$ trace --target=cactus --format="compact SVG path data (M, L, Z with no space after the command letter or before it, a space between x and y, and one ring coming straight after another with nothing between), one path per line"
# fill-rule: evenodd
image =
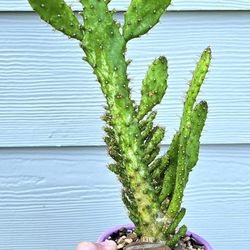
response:
M129 212L129 216L136 226L137 231L143 240L154 242L161 241L173 248L187 230L185 224L176 230L185 214L185 209L181 208L182 200L189 175L198 160L201 133L207 116L207 103L203 101L196 105L196 99L208 70L211 59L211 51L208 47L203 53L194 72L186 97L180 126L167 152L160 156L160 145L165 133L165 129L154 125L154 120L156 116L155 106L160 103L167 90L168 66L167 59L162 56L155 60L148 70L142 83L141 98L139 105L131 98L127 70L129 62L125 58L127 44L130 40L145 34L157 24L171 2L170 0L154 1L132 0L126 13L123 28L113 17L114 12L108 9L109 0L79 0L83 7L81 14L84 22L80 22L70 7L62 0L29 0L30 4L43 20L68 36L79 40L85 55L83 59L91 65L107 102L106 110L103 119L107 125L104 129L106 133L104 140L108 147L108 152L115 162L107 167L117 175L123 186L122 193L122 199Z

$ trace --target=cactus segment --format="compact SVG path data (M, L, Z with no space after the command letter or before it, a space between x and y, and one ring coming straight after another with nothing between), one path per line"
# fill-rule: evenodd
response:
M81 25L78 20L71 8L68 6L64 0L28 0L31 6L39 15L44 21L48 23L52 26L57 30L72 38L74 38L81 41L83 38L83 33L81 29Z
M104 140L108 147L108 152L111 157L116 161L119 163L122 163L122 153L117 145L115 140L110 137L105 137Z
M167 170L169 166L169 159L167 155L163 155L160 159L160 161L158 165L155 169L152 174L153 182L154 186L157 188L158 194L161 192L161 189L163 182L164 175Z
M179 242L182 237L184 237L187 232L187 228L184 224L173 237L168 241L166 243L170 248L174 248L178 242Z
M119 175L120 174L119 165L115 164L109 164L107 167L108 169L117 175Z
M196 164L198 160L199 150L200 144L199 140L201 136L201 133L205 124L206 116L207 118L208 107L206 102L202 101L197 105L192 113L191 118L191 123L192 125L189 139L186 147L188 163L187 164L189 173ZM162 188L159 199L162 202L173 193L176 176L176 171L178 159L178 148L179 132L174 137L171 145L167 154L169 155L169 166L165 174Z
M168 69L168 65L167 60L165 57L161 57L157 59L156 59L153 63L149 68L147 72L146 76L143 82L141 93L141 100L138 111L138 119L140 120L150 111L151 111L154 106L160 103L162 99L165 94L167 87Z
M167 229L165 233L165 236L166 238L170 236L170 234L173 234L181 221L185 215L186 214L186 210L187 209L183 208L178 212L177 216L176 216L171 224Z
M202 101L198 104L197 104L191 116L191 122L192 126L189 139L187 145L186 151L188 159L187 165L190 172L193 168L196 164L198 160L200 144L200 139L203 128L204 127L207 116L208 110L208 106L206 101Z
M154 151L150 154L146 155L146 165L150 165L158 155L160 151L160 146L156 146L158 147L155 147Z
M174 188L176 176L176 172L178 159L178 152L179 140L180 134L177 132L174 136L171 144L168 150L166 155L168 156L169 160L169 165L167 170L166 170L164 178L161 192L159 197L160 201L161 202L162 202L168 197L172 194Z
M161 164L162 160L162 157L160 157L156 159L155 160L150 166L149 169L149 173L152 174L156 171Z
M121 163L123 158L122 157L117 150L116 150L111 147L111 148L108 149L108 152L109 154L116 162Z
M161 191L159 198L160 202L162 202L167 198L172 195L174 189L176 174L176 170L177 164L172 162L171 163L170 162L167 170L166 170Z
M123 29L123 34L126 40L127 41L140 36L146 33L154 26L158 23L160 18L164 13L171 2L171 0L156 0L152 1L146 0L148 1L142 0L132 0L128 9L126 13L125 14L125 21Z
M140 127L141 131L144 131L149 123L152 124L153 124L153 120L155 119L157 113L154 111L150 113L146 119L145 119L140 122ZM153 125L152 126L153 128Z
M151 132L152 132L153 126L153 120L155 119L156 113L157 112L152 112L148 117L147 119L142 121L140 126L141 128L142 133L141 131L142 140L144 141L149 137Z
M115 138L115 131L110 127L105 127L104 130L108 136L104 137L104 142L107 144L108 148L108 152L111 157L117 162L121 164L122 162L122 151L121 151Z
M126 73L127 65L123 55L125 52L125 41L119 31L119 27L115 20L113 19L112 12L108 10L107 4L103 0L99 1L93 0L80 0L84 8L83 14L84 24L84 35L81 46L86 54L86 61L90 63L101 85L103 91L105 95L110 95L111 87L113 88L113 98L118 99L128 94L127 84L128 80L125 73ZM114 78L116 85L110 81ZM110 109L110 104L108 101L108 106Z
M152 132L152 134L151 136L146 143L145 153L147 154L151 154L154 150L156 146L158 146L164 137L165 131L165 129L160 127L155 127Z
M109 137L114 138L115 138L115 132L112 127L105 127L104 130Z
M190 137L191 129L192 125L191 122L191 118L193 110L194 105L202 84L208 71L211 60L211 49L207 48L202 54L200 59L197 64L196 70L195 70L189 87L184 105L184 108L180 126L180 133L179 146L178 159L176 179L174 188L173 197L171 201L167 212L171 217L175 217L178 212L180 208L188 176L189 170L187 164L187 154L186 149L188 141Z
M151 164L149 171L152 175L153 179L157 180L157 184L162 175L166 170L168 166L169 162L169 157L168 155L164 155L159 158L155 160L153 164Z
M110 113L106 111L104 115L100 117L102 118L101 119L107 123L107 125L112 126L113 126L112 117Z

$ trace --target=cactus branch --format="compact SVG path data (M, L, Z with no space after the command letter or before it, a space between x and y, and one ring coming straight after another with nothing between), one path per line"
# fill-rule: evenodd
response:
M175 232L176 229L183 218L185 216L186 210L187 209L183 208L178 212L177 216L176 216L171 224L167 229L165 233L165 237L168 237Z
M62 32L68 36L72 38L74 38L81 41L83 38L83 32L81 28L81 25L78 20L71 8L66 4L64 0L28 0L33 9L37 12L44 21L48 23L55 29Z
M141 121L140 122L140 127L141 131L144 131L149 123L150 123L152 124L151 129L153 126L153 122L155 118L157 113L154 111L150 113L147 118Z
M178 159L178 155L179 137L180 137L178 131L175 135L169 148L166 155L168 155L169 161L169 165L167 170L166 170L164 178L161 192L159 197L160 201L161 202L162 202L167 198L171 196L174 189L175 182L176 176L176 172Z
M156 112L152 112L147 118L147 119L142 121L140 124L142 140L144 141L149 137L151 132L152 132L153 126L154 125L153 122L154 118L155 120Z
M158 23L160 18L166 10L169 5L170 5L171 1L172 0L156 0L152 1L138 0L132 0L128 9L126 13L125 14L125 23L123 29L123 34L126 41L127 41L140 36L146 33L154 26Z
M145 78L143 82L141 93L141 101L139 106L138 115L138 119L141 120L148 112L152 110L154 106L160 103L162 99L165 94L167 87L168 69L168 65L167 60L165 57L161 57L157 59L153 62L153 63L149 68Z
M187 228L184 224L173 237L168 241L167 242L168 246L172 248L176 246L176 245L182 237L184 237L187 231Z
M192 127L191 120L194 105L202 84L208 71L211 60L211 49L207 48L203 53L198 63L189 87L184 105L183 115L181 120L180 131L179 147L178 158L177 170L174 192L173 197L171 201L167 212L171 217L175 217L179 210L181 205L183 194L184 196L184 189L186 185L189 170L187 166L187 154L186 149L188 142L189 137L190 139L191 125Z
M148 154L152 154L155 148L156 147L158 146L164 137L165 131L165 129L163 128L161 128L157 126L157 127L154 128L150 137L146 143L145 147L145 151L146 155Z
M187 162L188 170L191 171L196 164L198 160L199 151L200 145L200 139L202 131L204 127L207 116L208 110L208 106L206 102L207 101L202 101L198 104L197 104L191 116L191 121L192 127L187 145L186 151L188 160Z
M163 176L169 166L169 157L168 155L164 155L162 156L154 161L155 162L151 165L149 170L152 175L153 180L156 184L156 186L162 186Z

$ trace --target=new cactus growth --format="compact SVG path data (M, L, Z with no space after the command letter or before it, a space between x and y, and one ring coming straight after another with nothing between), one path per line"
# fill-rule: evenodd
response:
M211 57L211 51L209 47L203 52L195 70L187 92L184 108L179 130L177 131L167 152L159 157L160 145L165 133L165 129L154 125L155 114L154 107L160 103L167 89L168 67L167 59L163 56L155 60L149 68L142 83L140 104L136 105L130 95L129 80L127 74L128 61L125 56L127 42L146 33L157 24L171 2L170 0L153 1L137 0L132 0L125 16L125 21L122 27L113 17L113 12L108 9L109 0L79 0L83 7L83 22L79 21L70 7L62 0L29 0L30 4L43 20L47 22L55 28L70 37L79 40L85 55L84 59L91 65L107 101L106 112L103 118L107 125L105 129L106 134L105 141L108 147L108 151L114 162L107 167L117 175L123 186L122 193L122 199L129 212L129 216L136 226L137 231L143 240L155 242L164 242L172 248L186 233L188 227L182 226L176 230L185 214L185 209L181 207L182 200L189 174L197 163L201 133L205 123L208 109L206 101L196 104L196 99L209 68Z

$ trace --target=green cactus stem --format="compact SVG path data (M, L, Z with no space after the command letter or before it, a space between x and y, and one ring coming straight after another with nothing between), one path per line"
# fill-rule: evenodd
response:
M140 124L142 140L145 141L148 137L153 128L154 125L153 120L155 119L156 113L157 112L152 112L145 121L144 119Z
M198 160L200 144L200 139L202 131L204 127L207 116L208 110L208 106L206 101L202 101L198 104L197 104L191 116L191 121L192 127L188 141L186 150L188 162L187 164L189 172L192 171L193 168L196 164Z
M139 106L138 115L138 119L141 120L148 112L152 110L154 106L160 103L162 99L166 92L167 87L168 69L168 65L167 60L165 57L161 57L157 59L153 62L153 63L149 68L145 78L143 82L141 93L141 101Z
M172 0L160 0L162 1L156 0L152 1L136 0L132 0L130 5L125 15L125 23L123 29L123 34L126 41L140 36L146 33L154 26L158 23L160 18L170 4Z
M148 155L152 154L157 146L158 146L164 137L165 131L165 129L157 126L157 127L154 128L150 137L146 143L145 148L145 154Z
M160 146L165 134L165 129L155 125L156 111L152 110L162 101L167 89L168 69L167 59L163 56L156 59L150 66L142 83L141 98L139 105L131 98L128 75L128 68L129 60L125 57L127 42L148 32L158 21L172 1L168 0L156 1L132 0L126 13L123 28L113 17L115 12L108 9L109 0L79 0L83 7L83 23L80 23L71 8L62 0L29 0L30 4L40 17L56 29L71 37L80 41L80 46L84 53L83 59L91 66L97 78L106 100L105 113L102 118L106 124L104 130L106 134L104 140L108 148L108 152L114 162L108 165L108 169L115 173L122 185L122 199L129 212L129 217L134 223L141 239L153 242L164 242L173 248L185 234L187 230L186 226L180 227L179 231L176 230L185 214L185 208L180 209L185 187L187 183L189 174L198 161L201 134L206 120L208 108L205 100L195 106L196 98L207 73L211 58L211 52L209 48L204 51L194 73L187 95L179 131L175 135L167 152L160 156Z
M184 225L182 226L181 226L177 233L168 241L168 246L172 248L175 247L178 242L179 242L180 238L184 237L187 231L187 227Z
M141 131L144 131L148 125L148 124L152 124L151 128L151 130L153 126L153 122L157 114L154 110L153 112L150 113L147 118L141 121L140 123L140 127Z
M173 194L173 197L171 201L167 212L171 217L175 217L178 212L180 208L188 174L189 170L187 166L187 154L186 149L190 135L192 127L191 119L194 105L202 84L208 71L211 60L211 49L207 48L203 53L198 63L189 87L184 105L183 115L181 120L180 129L180 133L178 157L178 162L176 172L176 177L175 186Z
M83 32L81 28L81 25L78 20L71 8L66 4L64 0L29 0L29 2L33 9L37 12L38 12L41 18L52 26L53 28L62 32L68 36L72 38L74 38L81 41L83 38Z
M167 229L165 233L165 236L168 237L176 231L176 229L181 221L185 215L186 213L186 209L184 208L182 208L178 213L174 219L171 225Z
M163 155L163 156L155 160L153 164L152 163L149 170L152 175L153 181L154 181L156 186L162 186L163 176L164 175L166 171L169 166L169 156L167 155Z
M175 182L176 176L176 172L178 159L178 155L179 137L180 137L178 132L177 132L174 137L166 155L168 155L169 161L169 165L167 170L166 171L164 178L161 192L159 197L160 201L161 202L162 202L167 198L171 196L174 189Z

